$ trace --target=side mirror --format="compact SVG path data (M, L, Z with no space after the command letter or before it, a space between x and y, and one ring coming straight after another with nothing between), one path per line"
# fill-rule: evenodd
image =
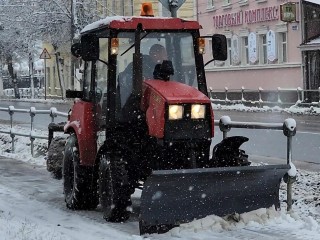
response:
M94 61L99 59L99 38L94 34L88 34L81 37L81 55L83 60L86 61Z
M72 55L78 58L81 57L81 44L79 43L74 43L71 47L71 51Z
M228 57L227 50L227 40L225 36L221 34L214 34L212 37L212 51L213 59L216 60L223 61L227 60L227 55Z
M66 89L66 98L83 98L83 92L81 91L72 90L68 89L67 91Z

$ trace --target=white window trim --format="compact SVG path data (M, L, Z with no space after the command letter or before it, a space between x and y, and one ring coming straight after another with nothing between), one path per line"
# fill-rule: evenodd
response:
M275 27L275 32L287 32L288 30L288 24L286 23L282 23L280 24L276 24Z
M209 3L209 0L207 1L207 5L206 10L209 11L215 10L215 0L210 0L210 1L212 4Z
M249 5L249 1L247 0L239 0L239 2L238 2L240 7Z
M267 2L267 0L256 0L257 3L263 3Z
M222 8L225 9L231 9L232 7L232 5L231 0L222 0L224 1L222 5Z
M239 36L242 37L248 37L249 33L249 29L247 28L243 28L239 30Z

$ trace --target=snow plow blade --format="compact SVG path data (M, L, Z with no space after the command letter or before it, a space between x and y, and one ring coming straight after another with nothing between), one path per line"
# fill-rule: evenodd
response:
M163 233L180 224L188 222L214 214L220 216L236 213L242 213L261 208L267 208L273 206L280 208L279 195L279 190L281 179L291 166L285 164L283 165L252 166L197 169L167 170L154 171L144 184L144 188L142 192L141 199L139 226L141 235L147 233Z

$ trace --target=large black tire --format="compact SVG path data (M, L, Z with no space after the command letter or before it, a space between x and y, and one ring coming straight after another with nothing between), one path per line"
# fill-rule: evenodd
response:
M99 198L97 190L97 181L98 175L95 167L88 167L80 166L80 160L79 156L77 139L75 135L71 134L66 143L63 164L63 182L65 199L66 205L69 209L76 210L88 210L95 209L99 202Z
M47 162L46 160L47 166L47 170L52 173L53 178L57 179L61 179L62 177L62 166L64 151L66 140L65 138L61 137L57 137L53 138L48 149L47 158Z
M101 155L99 171L99 183L100 203L103 209L104 214L104 218L108 221L113 222L124 222L129 218L130 214L131 199L131 195L134 191L134 188L130 185L128 180L128 176L125 163L119 155L119 153L113 153L109 154L103 154Z

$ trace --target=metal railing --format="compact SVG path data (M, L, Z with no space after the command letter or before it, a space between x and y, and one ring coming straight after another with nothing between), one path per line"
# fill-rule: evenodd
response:
M9 134L12 140L11 151L12 152L14 152L15 148L15 141L14 143L15 136L18 136L29 137L31 144L31 153L33 157L34 155L34 141L36 138L41 139L48 139L48 136L45 136L37 135L34 130L34 119L37 114L46 114L50 115L51 119L51 122L55 122L54 121L57 116L67 117L69 115L66 113L57 111L56 107L52 107L48 110L38 110L34 107L30 107L30 109L17 109L13 107L15 106L10 106L7 108L0 108L0 111L6 112L9 114L10 118L10 129L6 130L0 129L0 133ZM19 131L16 131L13 126L14 118L14 113L28 113L30 116L30 129L29 133L23 133Z
M231 121L230 116L222 116L219 120L215 120L215 125L219 127L220 131L222 131L224 140L227 136L227 133L233 128L257 129L276 130L282 130L284 134L287 138L287 164L292 165L292 138L296 133L296 121L291 118L286 119L283 123L272 123L250 122L243 122ZM288 174L287 181L287 209L289 212L292 208L292 185L295 180L295 176L289 176Z
M283 105L290 105L303 104L307 105L314 104L320 106L320 87L317 89L309 90L303 89L299 87L295 89L293 88L283 88L279 87L275 90L265 90L260 87L257 89L247 89L243 87L240 89L230 89L226 87L222 90L223 89L214 89L210 87L209 89L209 93L212 103L223 103L225 104L230 103L255 104L261 106L266 104Z

